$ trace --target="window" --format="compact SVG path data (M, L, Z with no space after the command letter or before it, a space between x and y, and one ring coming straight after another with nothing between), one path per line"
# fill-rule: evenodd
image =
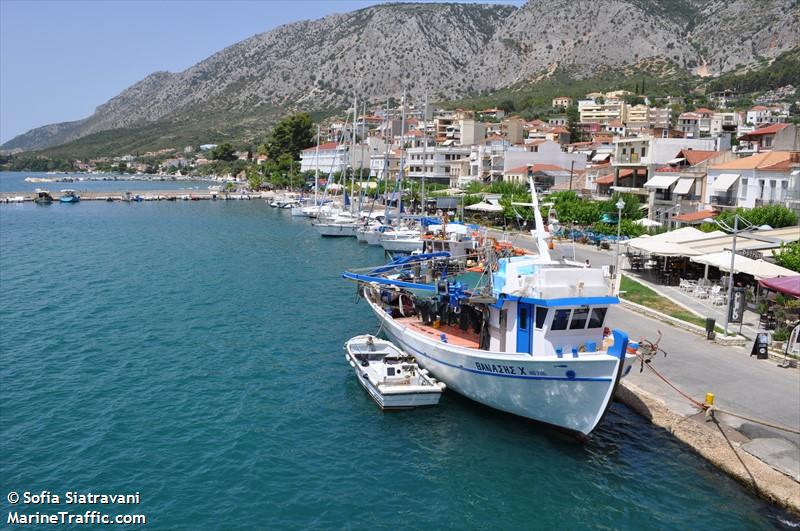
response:
M740 198L745 199L746 199L747 195L748 179L744 177L741 181L740 190Z
M573 312L572 319L570 325L570 330L577 330L582 329L585 327L589 314L589 308L576 308Z
M521 305L519 311L519 320L518 327L522 330L528 330L528 305Z
M644 157L645 157L646 153L646 147L642 147L641 150L641 156Z
M588 328L599 328L603 325L604 319L608 308L602 307L604 308L593 308L591 312L591 316L588 324Z
M556 309L551 329L552 330L566 330L569 320L571 310L567 309Z
M538 329L542 329L544 325L548 312L547 308L539 306L535 306L535 327Z

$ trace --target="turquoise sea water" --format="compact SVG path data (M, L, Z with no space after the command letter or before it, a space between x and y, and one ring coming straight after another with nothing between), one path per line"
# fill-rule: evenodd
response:
M357 303L354 286L339 277L344 268L379 263L383 251L346 239L321 239L308 223L259 202L219 202L49 205L0 204L0 527L6 526L8 511L85 512L86 506L8 504L8 491L140 493L141 504L100 506L104 513L146 514L151 529L770 529L793 520L761 501L619 403L585 445L525 420L499 413L447 392L438 408L382 414L359 386L343 356L342 343L352 335L376 331L376 322L363 302Z
M56 182L34 183L25 181L26 177L49 178L62 178L66 175L39 172L3 172L0 176L0 192L31 192L38 188L47 189L55 193L62 189L75 189L79 191L93 192L108 191L177 190L206 190L210 182L200 181L171 180L143 180L126 176L107 176L108 180L84 180L72 182ZM82 174L71 174L70 176L77 179L98 179L102 176Z

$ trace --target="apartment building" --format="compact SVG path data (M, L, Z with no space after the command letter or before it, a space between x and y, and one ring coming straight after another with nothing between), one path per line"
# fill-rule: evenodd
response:
M432 146L430 147L418 147L407 149L405 155L405 174L408 178L421 180L424 176L427 182L434 182L444 184L449 186L451 181L451 175L461 175L461 162L469 159L472 148L468 146ZM453 171L453 167L459 167L458 171Z
M581 123L596 123L603 124L615 120L625 123L628 119L628 106L624 100L610 100L599 103L593 99L588 99L578 101L578 109Z
M721 164L709 166L705 196L706 204L719 209L743 207L752 208L763 205L778 204L796 210L800 210L800 151L773 151L760 153Z

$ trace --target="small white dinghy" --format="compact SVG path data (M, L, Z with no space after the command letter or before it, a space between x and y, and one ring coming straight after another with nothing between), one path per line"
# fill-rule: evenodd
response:
M445 384L429 376L427 371L419 367L413 357L404 353L389 341L382 340L370 335L361 335L352 338L345 343L346 358L355 371L357 378L373 399L383 409L410 409L438 404Z

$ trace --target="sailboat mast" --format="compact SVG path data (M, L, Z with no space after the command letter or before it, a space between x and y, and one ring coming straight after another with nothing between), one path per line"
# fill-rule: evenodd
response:
M365 122L367 114L366 105L366 100L362 104L362 114L361 135L362 151L359 160L359 182L363 184L364 155L363 152L364 142L366 139L366 124ZM363 203L365 192L361 187L360 183L359 200L359 213L363 208ZM367 180L369 183L369 174ZM367 152L371 154L371 150Z
M320 126L321 125L317 124L317 138L315 154L315 179L314 198L314 202L315 208L318 204L318 197L319 175L319 168L320 164L319 159L320 133Z
M403 180L404 174L405 150L404 142L406 118L406 91L404 87L401 105L401 152L399 164L398 179L398 219L402 211Z
M391 125L389 106L389 101L387 98L386 111L384 119L384 130L383 139L385 143L384 163L382 173L382 180L384 184L384 202L385 206L384 217L385 223L388 224L389 220L388 182L389 166L389 157L392 143L392 139L389 139L389 132Z
M350 159L351 175L351 188L350 192L351 200L350 211L352 214L354 208L353 197L354 193L355 171L356 133L357 111L357 98L354 93L353 114L351 149Z
M426 214L425 182L427 170L427 157L426 153L427 149L427 124L428 102L428 96L426 92L422 121L423 127L422 135L423 143L423 163L422 167L423 171L421 185L421 195L420 193L422 214Z

